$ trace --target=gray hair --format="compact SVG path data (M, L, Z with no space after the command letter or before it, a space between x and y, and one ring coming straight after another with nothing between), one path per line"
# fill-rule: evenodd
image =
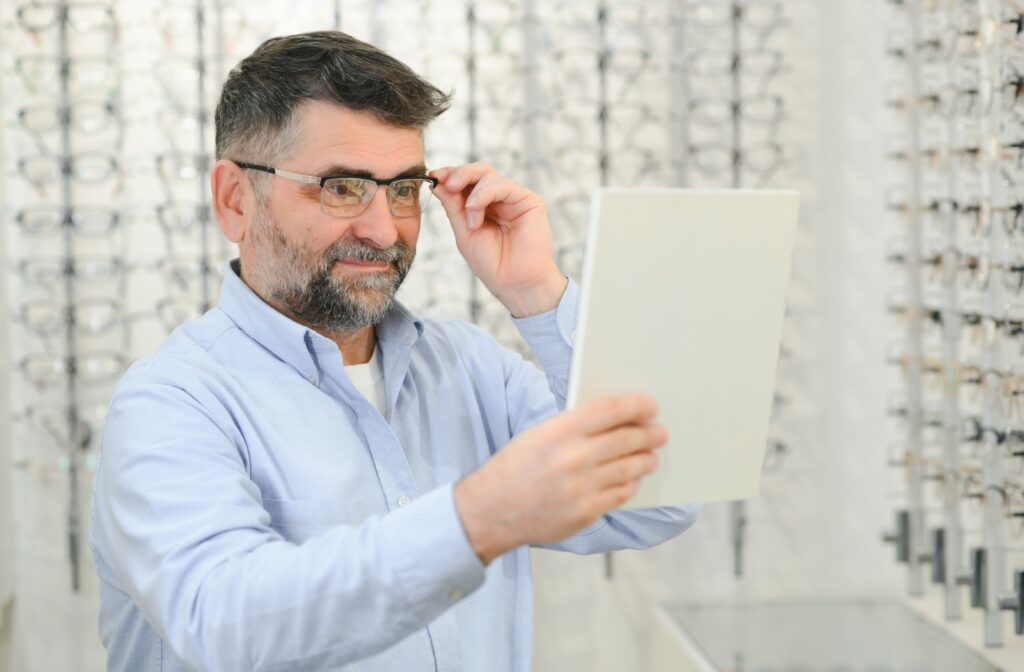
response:
M296 111L305 101L323 101L370 113L384 123L398 127L422 130L450 106L451 97L413 72L408 66L377 48L342 32L320 31L268 39L231 71L223 87L215 115L216 157L271 164L294 146L298 133Z

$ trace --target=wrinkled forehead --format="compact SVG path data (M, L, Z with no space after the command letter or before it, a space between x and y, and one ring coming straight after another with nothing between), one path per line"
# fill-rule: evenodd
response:
M314 101L305 103L296 113L297 140L289 163L318 175L338 174L339 167L360 171L382 179L408 172L412 168L424 165L423 133L417 129L399 127L384 123L370 113L357 111L336 104Z

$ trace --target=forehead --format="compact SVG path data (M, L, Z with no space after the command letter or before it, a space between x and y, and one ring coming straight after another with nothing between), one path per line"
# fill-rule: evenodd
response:
M355 111L339 105L318 101L308 101L297 111L299 133L291 160L305 170L316 172L329 166L342 165L368 171L379 177L387 177L396 172L424 162L422 131L385 124L367 112Z

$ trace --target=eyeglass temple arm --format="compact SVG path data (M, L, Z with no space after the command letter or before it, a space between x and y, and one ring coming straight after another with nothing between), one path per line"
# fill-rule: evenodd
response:
M326 178L301 174L274 168L273 167L263 166L246 162L232 161L238 166L244 169L249 169L258 170L290 179L295 181L322 186Z

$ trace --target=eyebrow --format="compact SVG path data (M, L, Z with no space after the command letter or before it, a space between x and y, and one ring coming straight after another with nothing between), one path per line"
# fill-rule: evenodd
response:
M358 169L338 164L332 164L323 171L320 171L316 174L321 177L335 177L339 176L363 178L368 179L378 179L372 172L362 169ZM381 179L387 179L408 177L425 175L427 171L426 166L421 163L403 170L389 178L378 178Z

